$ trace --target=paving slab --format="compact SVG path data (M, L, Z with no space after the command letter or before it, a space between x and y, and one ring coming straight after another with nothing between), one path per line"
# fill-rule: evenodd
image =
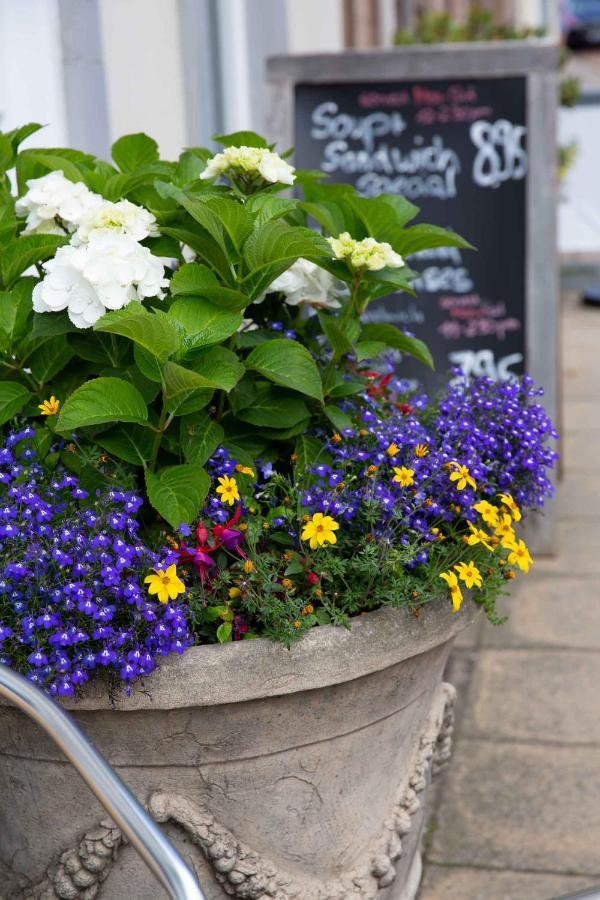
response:
M433 863L525 871L586 875L600 883L600 750L577 747L544 746L476 740L464 737L459 740L451 765L446 773L441 803L436 813L428 860Z
M481 645L488 647L558 647L600 650L600 579L572 577L559 573L554 575L539 575L531 574L517 582L511 595L501 599L498 605L500 613L509 617L503 626L494 627L488 624L481 630Z
M577 516L569 519L558 518L557 527L557 543L558 551L554 557L536 557L532 572L539 574L559 574L565 576L597 576L600 580L600 519L597 512L595 517L586 518ZM589 503L585 506L589 510Z
M580 744L600 743L600 653L594 651L535 649L487 649L479 652L473 670L473 677L462 722L462 734L466 736L510 740ZM600 757L600 747L595 752Z
M419 895L417 900L546 900L594 886L597 882L592 879L583 877L487 870L458 867L447 867L432 865L427 868Z

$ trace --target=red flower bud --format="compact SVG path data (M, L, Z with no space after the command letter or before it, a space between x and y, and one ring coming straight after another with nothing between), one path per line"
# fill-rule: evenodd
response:
M405 403L396 404L399 411L405 415L412 413L414 408L409 404Z
M307 580L311 585L315 585L319 583L319 577L314 572L310 571L307 574Z
M208 541L209 533L207 529L201 522L196 529L196 535L197 541L200 546L205 546Z

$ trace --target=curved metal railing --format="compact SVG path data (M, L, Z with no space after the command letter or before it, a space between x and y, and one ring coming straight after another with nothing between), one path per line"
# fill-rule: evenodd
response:
M102 805L139 853L145 863L174 900L206 900L194 875L146 811L66 712L36 686L4 665L0 665L0 693L40 725L54 741L77 770Z

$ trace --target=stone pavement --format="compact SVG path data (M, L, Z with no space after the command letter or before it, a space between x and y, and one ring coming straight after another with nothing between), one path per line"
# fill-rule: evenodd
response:
M600 310L581 307L574 292L566 293L562 323L563 363L562 479L557 504L559 519L559 552L555 558L538 559L528 577L521 579L501 608L511 616L507 624L498 628L481 621L462 635L453 654L447 678L458 687L460 702L453 757L437 787L425 843L425 874L418 900L547 900L600 883Z

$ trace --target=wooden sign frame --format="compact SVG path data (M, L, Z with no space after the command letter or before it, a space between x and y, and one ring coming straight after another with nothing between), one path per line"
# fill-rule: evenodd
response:
M525 369L545 391L544 403L555 424L558 416L558 314L559 292L556 217L558 193L557 174L557 97L558 47L545 38L523 41L501 41L459 44L417 45L376 52L348 51L341 53L273 57L267 61L267 84L268 98L266 132L270 140L285 148L295 144L294 123L295 86L299 84L328 85L362 82L369 83L479 78L492 79L520 76L526 79L526 107L528 166L526 194L525 287ZM556 525L552 502L543 516L532 517L528 528L530 541L535 551L544 554L555 553Z

